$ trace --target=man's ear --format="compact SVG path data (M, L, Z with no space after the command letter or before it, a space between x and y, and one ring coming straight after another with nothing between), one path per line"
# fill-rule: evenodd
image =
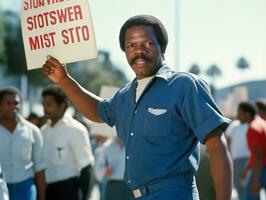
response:
M60 105L60 111L62 111L64 113L67 109L68 106L67 105L65 102L62 102Z

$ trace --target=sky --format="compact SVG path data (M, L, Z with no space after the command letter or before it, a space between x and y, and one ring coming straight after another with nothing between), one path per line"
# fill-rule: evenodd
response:
M125 21L131 16L141 14L147 14L154 15L162 21L168 31L169 39L169 43L166 53L166 63L173 68L179 71L187 71L192 64L198 64L204 73L210 65L215 64L221 68L223 74L215 84L217 88L220 88L247 81L266 79L266 75L265 71L266 65L266 0L204 0L199 1L193 0L133 0L117 0L113 1L107 0L89 0L92 17L96 36L97 46L99 50L106 50L110 52L111 60L132 79L134 75L127 63L124 53L120 50L118 38L120 28ZM19 5L18 0L1 0L0 5L2 9L11 8L19 11ZM242 72L237 69L235 64L240 57L245 57L250 64L250 68ZM200 75L205 79L208 80L204 75Z

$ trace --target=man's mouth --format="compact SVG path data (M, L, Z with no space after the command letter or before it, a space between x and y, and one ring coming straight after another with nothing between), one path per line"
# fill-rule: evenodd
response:
M144 55L140 56L136 56L136 57L132 59L131 63L132 65L135 64L143 64L148 62L152 62L152 60L146 56L142 56Z

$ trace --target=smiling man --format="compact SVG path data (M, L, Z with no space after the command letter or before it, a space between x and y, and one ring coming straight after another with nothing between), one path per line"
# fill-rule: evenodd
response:
M165 62L165 52L168 41L167 33L163 25L157 18L147 15L139 15L130 18L124 23L120 31L119 40L121 48L125 53L128 62L135 73L136 78L121 88L112 98L104 100L85 90L74 80L69 75L62 64L50 55L43 67L43 71L52 81L60 86L79 110L88 118L97 122L105 122L111 126L115 125L118 136L125 144L126 160L124 179L132 192L133 199L150 200L158 199L163 200L199 200L198 194L194 176L198 168L199 158L199 142L207 145L210 156L211 168L216 190L216 200L229 200L231 196L232 185L231 168L231 161L226 144L223 139L223 132L229 122L221 113L212 98L209 88L205 82L198 77L187 73L178 73L169 68Z

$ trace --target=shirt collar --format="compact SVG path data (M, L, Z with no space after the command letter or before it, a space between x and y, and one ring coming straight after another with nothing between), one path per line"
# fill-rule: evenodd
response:
M53 127L59 126L61 124L65 124L69 123L72 118L71 114L66 111L61 119L59 119ZM48 119L46 123L47 125L51 126L51 122L52 123L50 119Z
M175 73L169 66L165 65L162 66L162 68L161 66L157 72L154 77L162 78L166 81L169 81L173 74L174 73ZM135 77L132 82L131 83L131 84L135 85L137 84L137 80Z
M162 78L166 81L169 81L172 76L174 72L171 68L166 65L163 65L157 72L155 76L155 77Z

